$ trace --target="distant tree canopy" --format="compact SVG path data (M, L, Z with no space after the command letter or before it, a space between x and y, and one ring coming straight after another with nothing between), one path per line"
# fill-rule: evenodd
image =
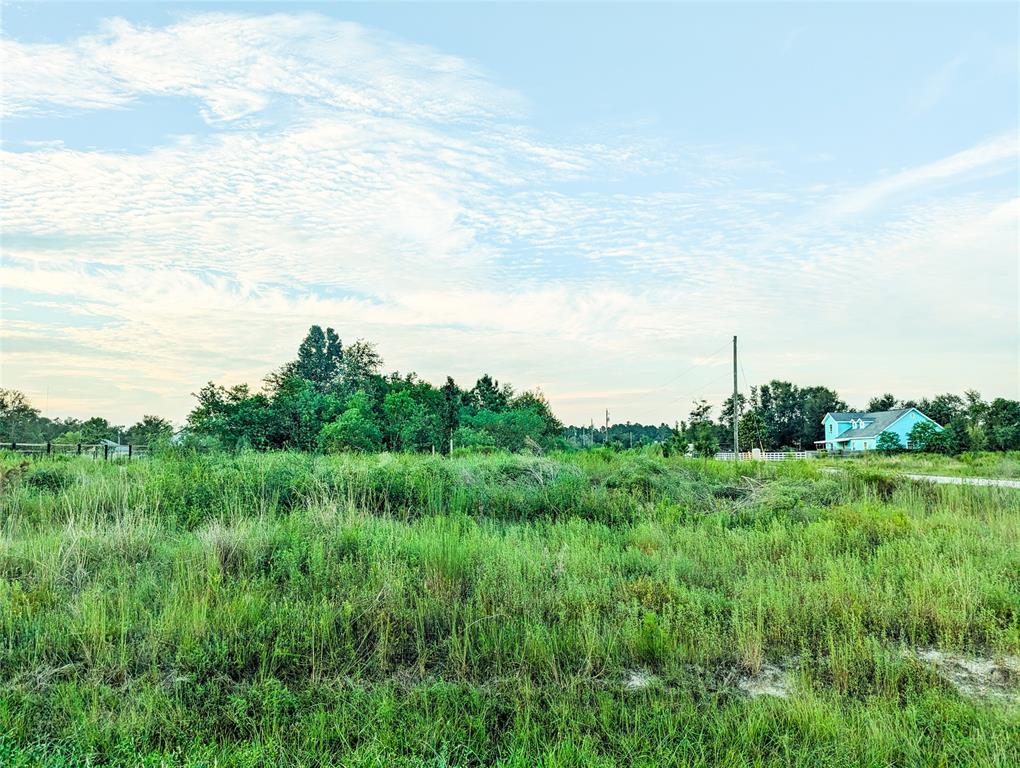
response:
M227 388L210 383L197 393L198 405L188 417L190 431L228 447L248 446L259 449L286 448L328 451L373 451L448 452L452 446L518 451L528 448L542 450L562 444L561 426L541 392L515 393L512 387L483 374L470 389L463 389L450 377L438 388L412 374L380 374L382 360L372 344L362 339L346 346L332 328L311 327L298 349L297 358L266 377L265 391L256 393L243 386Z
M714 421L712 404L702 399L694 402L685 422L646 425L629 422L597 427L593 424L563 427L541 391L518 393L486 373L465 389L448 376L439 388L413 374L381 373L382 360L373 344L361 338L346 345L333 328L312 326L298 347L296 358L266 376L261 392L244 385L224 386L210 382L196 393L197 404L188 417L188 435L207 447L341 451L448 451L452 448L511 451L603 447L620 450L660 443L666 452L704 455L733 448L734 398L724 400ZM944 393L928 399L899 399L889 392L870 399L867 411L916 407L944 428L939 432L927 423L913 428L906 449L951 454L980 450L1020 450L1020 402L1000 397L986 403L977 391L969 390L961 394ZM822 420L826 412L851 410L833 389L822 386L799 386L787 381L773 380L737 395L738 432L741 449L809 449L824 438ZM106 439L137 445L153 445L170 439L174 428L168 420L150 414L127 429L100 417L53 419L43 416L22 392L0 388L0 437L4 442L90 444Z

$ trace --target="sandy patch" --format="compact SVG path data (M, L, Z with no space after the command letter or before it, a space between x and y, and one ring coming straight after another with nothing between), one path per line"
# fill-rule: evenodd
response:
M914 655L921 661L933 666L940 677L949 682L962 694L969 697L999 700L1020 703L1020 657L1006 656L995 658L963 655L940 651L935 649L918 650Z

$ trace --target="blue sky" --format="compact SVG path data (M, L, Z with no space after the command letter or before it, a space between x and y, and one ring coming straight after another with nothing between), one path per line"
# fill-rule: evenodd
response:
M729 384L725 345L733 332L741 336L746 386L775 377L834 386L853 405L887 389L905 397L973 387L988 395L1018 396L1018 9L1012 4L336 4L11 4L4 4L3 155L3 385L23 389L54 414L104 414L128 423L151 411L182 420L205 380L254 382L289 356L309 323L332 324L343 338L375 339L388 365L438 380L449 372L466 384L483 369L522 388L541 386L567 421L586 421L609 406L615 420L674 421L696 396L721 401Z

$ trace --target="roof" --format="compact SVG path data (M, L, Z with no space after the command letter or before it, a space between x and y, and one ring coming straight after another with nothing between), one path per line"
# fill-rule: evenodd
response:
M905 414L914 409L909 407L887 411L869 412L842 412L825 414L831 416L838 422L850 421L856 419L870 420L872 422L863 427L850 429L837 436L838 442L853 438L867 438L876 437L891 426Z
M866 412L830 412L825 415L826 417L831 416L838 422L844 422L862 418L869 418L873 417L873 414Z

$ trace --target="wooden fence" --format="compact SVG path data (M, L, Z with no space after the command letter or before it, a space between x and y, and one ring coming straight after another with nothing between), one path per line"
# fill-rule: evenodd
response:
M61 455L76 455L105 460L128 460L142 458L148 455L148 446L97 444L89 444L79 443L75 444L53 443L27 443L11 442L0 445L3 449L22 454L32 458Z

